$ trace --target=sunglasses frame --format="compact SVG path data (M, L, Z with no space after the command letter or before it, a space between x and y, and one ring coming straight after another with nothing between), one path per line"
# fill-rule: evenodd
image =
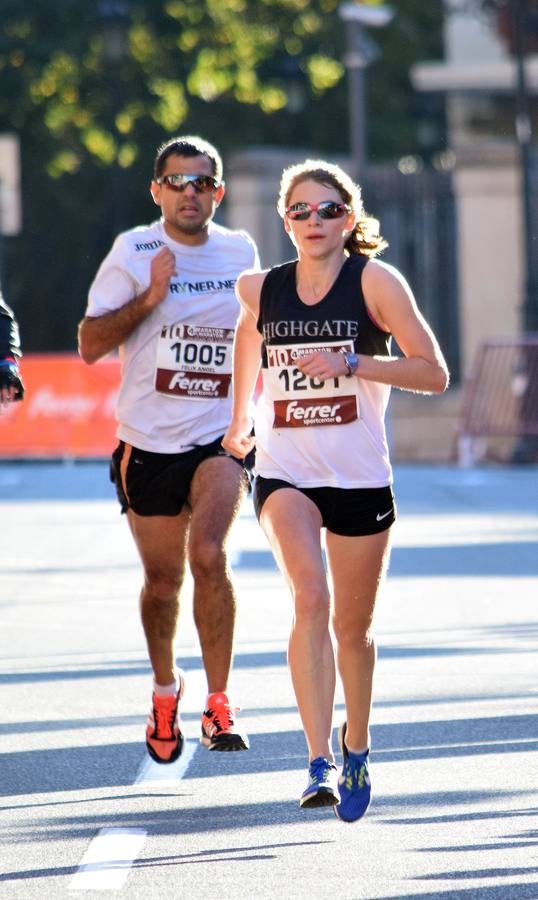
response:
M307 221L315 211L322 220L333 220L338 219L350 214L352 210L348 204L341 202L326 200L315 204L311 204L305 201L301 201L293 204L286 209L285 212L289 219L293 221ZM330 207L338 209L337 215L324 215L322 211L330 209ZM295 210L294 207L304 207L301 211Z
M157 184L166 186L176 192L183 192L188 184L192 184L197 193L208 193L215 192L222 184L213 176L205 174L194 174L170 173L154 179ZM207 186L200 186L195 183L201 179L205 180ZM177 179L181 179L178 184L171 183L170 179Z

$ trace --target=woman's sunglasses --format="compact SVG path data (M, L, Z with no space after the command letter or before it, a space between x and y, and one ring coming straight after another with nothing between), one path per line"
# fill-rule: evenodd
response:
M290 219L304 221L308 219L313 212L317 212L318 216L322 219L335 219L340 218L352 212L351 207L345 204L332 201L323 201L317 204L312 204L305 202L300 202L293 204L285 210L286 214Z
M217 190L221 183L215 178L209 175L187 174L177 174L168 174L155 179L156 183L160 185L164 184L174 191L183 192L187 184L192 184L197 193L208 193Z

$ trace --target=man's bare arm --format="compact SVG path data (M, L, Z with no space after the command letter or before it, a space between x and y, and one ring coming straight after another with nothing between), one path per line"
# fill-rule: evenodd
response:
M165 298L168 293L170 280L175 270L175 257L169 248L163 247L153 258L151 264L151 278L150 285L143 293L129 301L120 308L100 316L92 317L86 316L80 323L78 329L78 344L80 357L90 365L108 354L126 341L136 329Z
M84 362L91 364L110 353L126 340L150 313L154 307L149 297L150 289L127 303L119 309L96 317L84 317L78 327L78 343L79 353Z

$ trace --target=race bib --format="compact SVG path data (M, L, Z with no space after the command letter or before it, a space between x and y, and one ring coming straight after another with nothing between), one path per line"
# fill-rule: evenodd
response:
M274 413L273 428L325 426L349 423L359 418L358 388L356 379L343 376L336 376L324 381L309 377L296 366L296 359L315 351L330 352L353 351L353 342L334 343L267 346L267 369L263 369L264 390L272 402Z
M227 397L230 389L232 364L233 329L176 323L162 328L157 347L155 390L169 396L201 400Z

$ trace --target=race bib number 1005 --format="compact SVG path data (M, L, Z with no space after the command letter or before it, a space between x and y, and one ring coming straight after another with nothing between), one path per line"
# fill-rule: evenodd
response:
M158 392L177 397L195 399L210 399L227 397L230 389L232 364L233 329L177 323L163 328L158 341L156 366L155 387Z

